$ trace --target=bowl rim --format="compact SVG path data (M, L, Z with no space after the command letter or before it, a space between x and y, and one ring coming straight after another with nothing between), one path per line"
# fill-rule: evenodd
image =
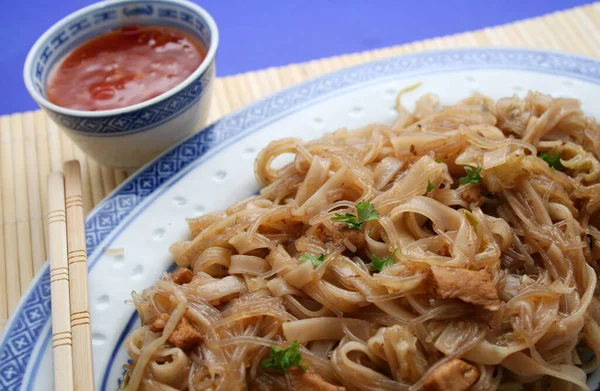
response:
M151 99L132 105L116 109L92 111L70 109L52 103L34 87L30 71L33 65L35 53L60 29L70 22L82 16L111 4L139 3L139 0L115 0L109 1L103 0L80 9L64 17L47 29L36 41L29 51L24 64L23 75L25 85L29 93L39 106L66 116L94 118L115 116L128 113L154 105L175 95L188 86L196 79L202 75L214 61L219 41L219 31L213 18L205 9L188 0L159 0L166 3L180 4L188 7L198 14L206 23L211 33L210 44L206 56L196 70L180 83L174 87Z

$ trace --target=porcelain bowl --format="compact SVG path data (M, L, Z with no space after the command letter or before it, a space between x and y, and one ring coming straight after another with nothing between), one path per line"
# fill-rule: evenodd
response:
M103 165L126 169L137 168L180 140L191 134L205 124L210 104L213 81L215 77L215 56L219 39L217 27L212 17L202 8L186 0L113 0L100 2L82 9L62 19L45 32L34 44L27 57L24 68L24 79L26 87L33 98L48 115L83 151ZM207 56L198 68L184 81L172 89L150 100L120 109L97 111L73 110L55 105L47 99L46 87L50 71L66 54L87 40L106 32L127 25L157 25L174 27L190 34L201 42L207 50Z

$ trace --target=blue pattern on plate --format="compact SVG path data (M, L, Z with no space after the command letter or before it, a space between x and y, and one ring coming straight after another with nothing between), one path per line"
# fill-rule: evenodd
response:
M431 52L393 58L357 66L315 79L274 95L225 118L170 150L130 179L92 212L86 221L86 241L90 255L101 243L145 198L149 196L168 180L185 170L192 167L194 162L209 151L214 152L253 132L255 126L296 111L307 105L326 97L352 89L371 81L379 81L386 78L432 73L442 71L489 68L528 70L572 77L600 84L600 63L593 59L543 51L503 49L464 50ZM0 390L18 390L24 380L25 371L35 345L44 338L41 332L50 319L50 290L48 269L46 265L7 326L0 347ZM33 363L35 372L40 358L36 357ZM90 269L94 267L97 258L90 260Z

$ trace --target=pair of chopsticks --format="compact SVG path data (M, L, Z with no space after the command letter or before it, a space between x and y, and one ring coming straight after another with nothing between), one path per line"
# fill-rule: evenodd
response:
M52 172L48 179L48 218L49 252L52 316L52 334L54 377L54 389L64 391L82 390L93 391L94 387L91 336L91 325L89 312L88 293L87 263L80 166L78 161L74 160L64 163L64 175L59 172Z

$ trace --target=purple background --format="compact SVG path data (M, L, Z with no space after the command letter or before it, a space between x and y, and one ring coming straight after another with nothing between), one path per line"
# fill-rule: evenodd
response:
M221 76L342 54L372 49L502 24L588 3L583 0L506 0L502 1L470 0L303 0L193 0L212 14L220 29L221 39L217 59L217 74ZM29 97L22 80L22 68L26 54L37 38L51 25L68 14L94 2L89 0L3 0L0 9L0 35L4 42L0 58L0 114L36 109L38 105Z

